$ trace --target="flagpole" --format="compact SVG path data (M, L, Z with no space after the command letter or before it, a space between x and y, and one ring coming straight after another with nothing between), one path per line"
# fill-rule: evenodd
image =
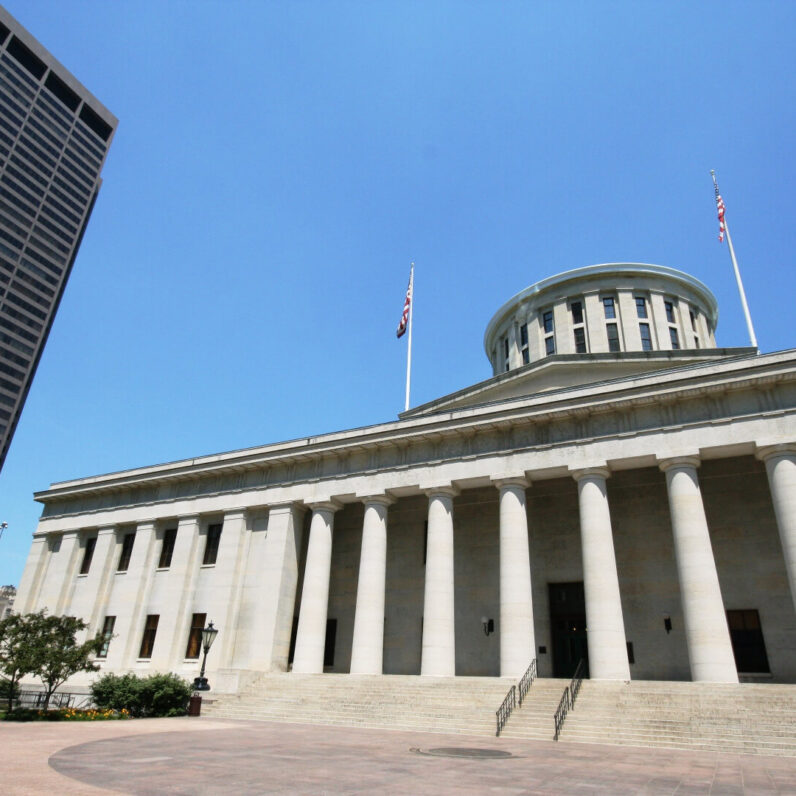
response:
M412 345L412 328L414 297L413 284L414 264L412 261L410 268L409 294L410 298L408 326L408 345L407 362L406 383L405 406L405 411L408 411L410 402L411 361Z
M736 280L740 295L743 310L752 347L757 349L758 345L753 326L749 310L743 285L740 274L726 218L725 216L722 220ZM718 189L715 171L710 171L713 181L715 190L718 196Z

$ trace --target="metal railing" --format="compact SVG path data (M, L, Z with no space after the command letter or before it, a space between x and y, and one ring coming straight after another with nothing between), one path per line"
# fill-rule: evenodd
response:
M516 686L512 685L498 710L496 712L497 729L496 736L499 736L516 704Z
M555 728L554 741L558 740L565 720L569 711L574 708L574 704L579 692L583 678L583 674L585 669L585 659L581 659L569 684L565 689L554 716Z
M43 708L46 694L42 691L23 691L18 692L17 696L14 701L17 707L34 708ZM72 706L72 702L76 695L68 693L60 693L56 692L51 695L49 702L49 708L67 708Z
M518 703L521 708L524 699L533 682L537 677L537 660L534 658L520 680L518 686Z

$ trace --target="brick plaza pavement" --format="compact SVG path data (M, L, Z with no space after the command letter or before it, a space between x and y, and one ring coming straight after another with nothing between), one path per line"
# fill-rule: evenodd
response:
M706 752L686 752L570 743L532 742L451 735L226 720L184 718L92 723L0 723L0 792L4 796L45 793L74 795L107 793L158 794L473 794L796 794L796 759Z

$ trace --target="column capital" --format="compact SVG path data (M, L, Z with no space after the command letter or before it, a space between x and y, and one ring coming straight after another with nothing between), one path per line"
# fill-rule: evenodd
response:
M760 446L756 446L755 457L764 462L771 458L780 457L796 457L796 442L787 442Z
M570 473L574 479L578 482L588 478L599 477L603 479L607 479L611 476L611 472L607 465L603 464L579 469L570 469Z
M313 513L318 512L326 512L333 513L342 508L342 503L333 499L328 499L324 500L312 501L306 503L307 507L313 511Z
M147 520L136 523L136 532L141 532L149 530L155 530L157 526L157 521L153 520Z
M308 506L297 501L289 502L273 504L268 506L268 515L273 516L281 514L287 514L296 511L305 512Z
M381 494L359 495L356 496L367 506L369 504L374 504L381 505L386 507L395 503L397 499L387 493L383 493Z
M443 485L424 488L423 491L430 499L437 496L453 498L459 495L460 490L451 484Z
M675 469L691 469L695 470L700 466L701 461L698 455L681 455L658 460L658 465L661 471L666 472Z
M248 513L246 508L236 508L225 511L223 517L224 522L238 519L242 519L245 521Z
M97 532L97 536L105 536L115 534L118 529L118 526L114 525L104 526L99 528Z
M179 527L189 525L198 524L200 520L199 514L194 514L192 515L180 516L177 522Z
M531 480L524 474L510 475L504 475L491 479L494 486L501 490L506 487L510 487L514 486L523 488L527 488L531 486Z

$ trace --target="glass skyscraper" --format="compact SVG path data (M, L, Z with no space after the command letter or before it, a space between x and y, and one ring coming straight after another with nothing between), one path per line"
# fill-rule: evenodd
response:
M0 6L0 469L4 460L101 184L100 175L118 120L4 9Z

